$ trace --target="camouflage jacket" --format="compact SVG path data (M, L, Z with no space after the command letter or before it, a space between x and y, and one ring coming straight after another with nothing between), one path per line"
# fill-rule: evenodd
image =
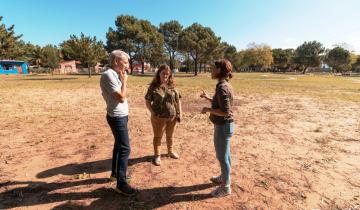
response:
M157 117L166 118L172 118L178 115L179 114L177 108L181 96L178 91L174 88L171 88L163 86L158 86L160 87L153 88L149 88L145 96L145 99L151 102L151 106L154 112Z

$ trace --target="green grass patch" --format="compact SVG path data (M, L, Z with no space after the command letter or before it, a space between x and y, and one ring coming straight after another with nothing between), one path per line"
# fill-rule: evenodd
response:
M328 75L305 75L283 74L261 73L236 73L231 82L236 93L248 95L257 94L269 96L274 95L294 95L314 97L324 100L338 100L360 102L360 79L356 78L343 77ZM9 90L34 89L72 89L76 90L83 89L99 88L99 82L100 76L96 75L91 78L86 76L72 75L38 75L34 76L26 75L0 75L0 86L2 92ZM190 95L189 98L196 97L200 94L201 89L205 89L211 94L214 90L217 81L212 80L209 73L201 74L195 77L190 74L176 73L176 83L183 95ZM142 95L146 90L148 85L151 81L152 77L148 75L146 76L129 76L129 88L131 93L135 96Z

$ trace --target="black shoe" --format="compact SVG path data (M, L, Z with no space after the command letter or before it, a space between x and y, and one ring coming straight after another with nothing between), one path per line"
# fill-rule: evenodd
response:
M139 191L128 184L124 184L126 185L118 186L115 188L115 191L118 193L122 194L126 196L133 196Z

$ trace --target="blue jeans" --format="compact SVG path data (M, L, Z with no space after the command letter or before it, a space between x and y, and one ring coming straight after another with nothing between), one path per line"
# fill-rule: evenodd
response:
M128 164L128 160L131 149L130 148L129 140L127 122L128 124L128 116L122 117L113 117L107 116L107 121L112 131L115 141L113 150L112 167L112 176L117 176L117 186L122 186L126 184L126 176Z
M214 143L216 154L216 156L220 163L222 180L225 185L225 186L229 186L231 183L230 177L231 167L231 163L230 144L230 140L234 132L234 128L235 126L234 122L230 122L232 123L226 123L222 125L214 125Z

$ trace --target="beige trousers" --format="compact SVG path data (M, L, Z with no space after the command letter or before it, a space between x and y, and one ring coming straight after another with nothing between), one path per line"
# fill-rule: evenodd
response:
M151 121L153 129L154 136L153 140L154 152L155 156L159 156L161 154L160 151L161 140L164 132L166 132L166 138L168 153L174 152L173 151L173 135L176 125L177 121L175 117L173 118L160 118L155 116L151 116Z

